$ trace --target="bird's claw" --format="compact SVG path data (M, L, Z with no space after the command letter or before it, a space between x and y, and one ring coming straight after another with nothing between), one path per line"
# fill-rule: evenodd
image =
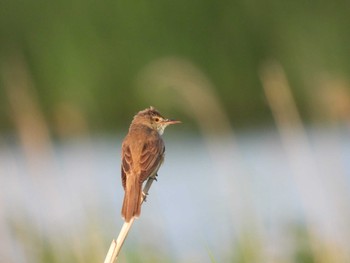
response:
M155 181L159 181L157 180L158 174L157 173L152 177L151 178Z

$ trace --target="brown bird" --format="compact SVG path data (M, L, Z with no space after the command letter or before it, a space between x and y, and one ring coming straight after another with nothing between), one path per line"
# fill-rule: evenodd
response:
M180 123L180 121L172 120L164 118L156 109L151 106L151 107L139 112L135 115L129 128L129 131L122 144L122 165L121 170L122 184L125 192L121 215L127 223L134 217L139 217L141 212L142 190L142 183L150 177L156 177L158 170L164 159L165 146L161 136L168 125Z

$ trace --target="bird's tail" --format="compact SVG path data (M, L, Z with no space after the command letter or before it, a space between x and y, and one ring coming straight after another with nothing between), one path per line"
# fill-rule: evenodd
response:
M128 222L134 217L140 217L141 207L142 185L143 184L139 182L138 176L134 176L134 180L130 180L131 178L128 179L126 185L124 199L122 209L122 216L126 222Z

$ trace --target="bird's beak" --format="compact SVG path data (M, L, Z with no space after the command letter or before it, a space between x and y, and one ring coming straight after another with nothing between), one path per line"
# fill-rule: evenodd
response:
M169 119L165 119L163 122L168 125L174 124L178 124L182 122L181 121Z

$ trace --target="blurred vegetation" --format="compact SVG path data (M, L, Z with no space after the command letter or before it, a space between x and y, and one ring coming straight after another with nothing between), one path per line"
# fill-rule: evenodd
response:
M303 121L327 121L350 120L350 28L350 2L345 0L325 1L222 1L149 1L145 2L121 1L81 1L77 0L45 1L0 1L0 132L18 132L24 160L34 164L32 174L42 173L40 159L55 159L50 154L53 147L51 135L67 135L94 132L112 132L126 128L135 112L150 105L157 107L167 116L179 118L187 123L195 122L207 137L205 141L216 156L210 135L220 129L232 132L226 118L236 127L248 127L276 123L287 153L292 157L290 162L296 166L296 185L308 193L309 181L314 185L321 185L318 170L314 170L314 177L298 163L299 152L295 151L293 138L289 132L292 126L296 127L305 139ZM83 222L84 240L77 233L65 236L63 242L54 235L45 233L45 227L37 225L24 215L9 217L7 230L12 242L7 245L22 262L96 262L105 256L108 237L93 229L95 225ZM314 215L309 208L320 201L315 197L301 194L302 203L306 203L306 223L286 228L289 243L285 246L288 251L279 262L342 262L333 259L349 258L343 246L349 239L333 244L310 227ZM174 66L159 74L183 67L179 75L189 83L197 81L193 86L174 89L165 93L138 85L144 69L153 62L167 57L176 58ZM263 250L269 250L260 233L243 229L245 235L239 236L231 251L219 256L229 262L260 262ZM156 248L133 244L125 249L124 262L175 262L176 255L169 255ZM340 215L349 215L348 209L339 209L336 197L342 198L343 181L339 180L335 192L329 191L332 205ZM333 180L347 176L347 169L339 173L331 164L329 170ZM236 156L224 153L217 160L229 160L224 164L230 164ZM208 248L208 261L220 262L220 258ZM181 103L172 106L174 101L186 98L186 108L180 109ZM333 159L327 155L326 161L341 161L337 154ZM7 169L2 178L12 175ZM229 143L226 149L233 149L235 145ZM207 89L201 93L202 81ZM192 70L190 77L183 73ZM167 64L158 63L158 69ZM190 94L195 102L191 105Z
M96 226L87 224L83 222L82 229L84 234L78 237L68 233L66 239L62 237L58 238L51 234L42 232L39 227L29 220L18 221L17 217L10 223L10 229L13 234L16 245L16 257L19 262L48 262L52 263L69 262L100 262L104 256L100 243L102 238L107 239L100 232L96 232ZM232 248L226 255L225 253L219 256L213 255L210 251L206 254L197 256L207 258L207 262L229 262L236 263L259 262L263 261L264 257L262 251L266 248L264 244L259 244L259 234L249 229L244 229L245 234L239 238L237 244L232 244ZM270 259L266 262L294 262L303 263L326 262L330 261L317 261L314 256L311 247L313 245L308 236L307 230L303 224L293 224L289 226L285 226L287 232L290 232L289 239L290 243L286 249L290 254L290 259L287 259L287 255ZM160 244L131 243L129 242L123 251L119 258L121 262L138 263L136 262L190 262L177 259L176 255L164 252ZM103 245L107 248L108 244L103 241ZM193 262L199 262L194 256Z
M350 30L349 1L342 0L328 1L295 1L283 2L274 0L264 1L225 1L220 3L213 1L150 1L144 2L122 1L41 1L26 1L15 0L0 2L0 58L2 70L13 57L19 56L24 60L37 94L39 103L49 124L56 123L57 114L63 105L72 105L85 117L92 130L114 130L125 125L136 111L151 104L157 107L157 101L146 101L135 88L135 79L140 70L153 60L165 56L186 57L201 69L213 84L224 108L235 125L259 125L272 120L264 98L258 74L261 64L270 59L278 61L285 69L304 118L310 118L310 106L307 102L314 92L309 86L318 86L311 82L325 72L347 76L350 72ZM0 130L7 130L13 127L11 112L8 107L6 91L0 88ZM4 82L0 80L0 86L4 87Z

